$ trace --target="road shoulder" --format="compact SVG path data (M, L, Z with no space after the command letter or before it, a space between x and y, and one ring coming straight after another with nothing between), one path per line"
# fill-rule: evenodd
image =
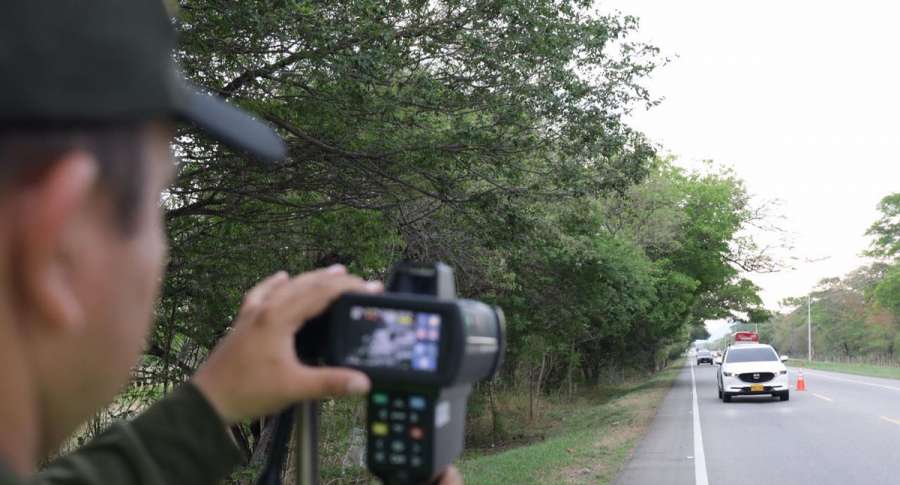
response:
M685 366L679 373L670 390L662 402L645 435L615 480L614 485L638 485L647 484L670 485L694 485L694 456L692 410L692 392L690 366Z

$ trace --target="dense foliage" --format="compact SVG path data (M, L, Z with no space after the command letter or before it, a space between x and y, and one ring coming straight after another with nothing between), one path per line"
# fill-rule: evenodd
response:
M364 276L380 278L394 260L443 260L456 269L461 294L497 303L506 310L510 340L506 366L497 386L528 387L533 395L611 380L624 368L654 370L681 353L704 320L739 313L761 314L757 288L740 274L771 265L742 230L759 216L740 181L730 171L710 167L701 173L688 173L657 156L651 144L622 121L630 110L655 104L641 83L660 61L656 48L629 40L637 25L636 18L592 13L591 1L356 1L350 2L181 0L179 60L189 78L274 124L290 143L290 159L274 165L256 165L187 129L180 134L176 149L183 162L177 182L164 198L172 250L154 335L140 370L143 381L164 392L185 378L226 331L244 291L262 277L281 268L296 272L340 261ZM264 422L234 428L240 444L256 459L265 434ZM358 420L358 413L341 411L340 419Z

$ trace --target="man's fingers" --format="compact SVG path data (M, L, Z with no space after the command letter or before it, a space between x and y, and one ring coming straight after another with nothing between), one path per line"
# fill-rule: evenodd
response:
M294 398L299 401L314 398L320 398L326 396L339 396L361 394L368 392L371 387L371 383L367 376L361 372L349 369L325 367L302 367L295 376L295 383L296 394Z
M305 272L297 277L310 277L316 275L342 275L347 274L347 270L345 266L341 264L333 264L333 265L326 267L313 270Z
M250 290L245 295L242 307L245 311L254 311L258 309L266 299L270 292L282 284L289 280L287 273L283 271L279 271L269 276L258 283Z
M324 272L330 274L346 274L347 272L346 267L340 264L335 264L317 271Z
M256 307L263 303L273 290L291 279L285 271L279 271L258 283L245 295L244 302L244 306ZM341 275L346 274L346 267L340 264L336 264L331 266L306 273L301 276L314 275Z
M461 475L455 466L450 465L444 472L441 476L438 485L463 485L463 480Z
M381 283L367 282L358 277L339 273L335 274L322 270L304 274L279 287L272 296L268 306L269 320L283 322L295 330L301 326L307 320L319 314L339 296L344 293L351 292L377 293L383 290Z
M254 304L258 304L265 300L266 297L272 290L288 280L288 274L284 271L279 271L262 280L247 292L245 296L245 303Z
M289 297L282 304L279 312L287 317L286 323L296 326L302 325L305 321L319 314L339 296L346 292L365 292L365 281L358 277L350 275L329 275L313 274L298 278L297 285L292 285Z

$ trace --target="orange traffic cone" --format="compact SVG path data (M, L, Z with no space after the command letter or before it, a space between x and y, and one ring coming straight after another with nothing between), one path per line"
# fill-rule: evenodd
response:
M806 390L806 386L804 377L802 372L799 372L796 382L796 391L804 391Z

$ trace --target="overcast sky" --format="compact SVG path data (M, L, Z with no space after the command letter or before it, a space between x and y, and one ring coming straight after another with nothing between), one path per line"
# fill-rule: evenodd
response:
M828 259L814 263L796 263L797 270L750 277L763 288L765 304L775 310L781 298L805 294L820 278L841 275L866 262L860 254L869 244L864 232L877 216L876 205L883 196L900 190L900 62L900 3L881 1L770 1L748 2L648 0L603 0L598 4L601 11L617 10L641 18L640 38L661 47L671 63L657 72L649 82L653 95L664 98L660 106L633 114L631 123L678 158L679 165L695 168L700 160L709 159L732 166L758 200L780 200L781 226L791 232L794 248L790 256L803 259Z

